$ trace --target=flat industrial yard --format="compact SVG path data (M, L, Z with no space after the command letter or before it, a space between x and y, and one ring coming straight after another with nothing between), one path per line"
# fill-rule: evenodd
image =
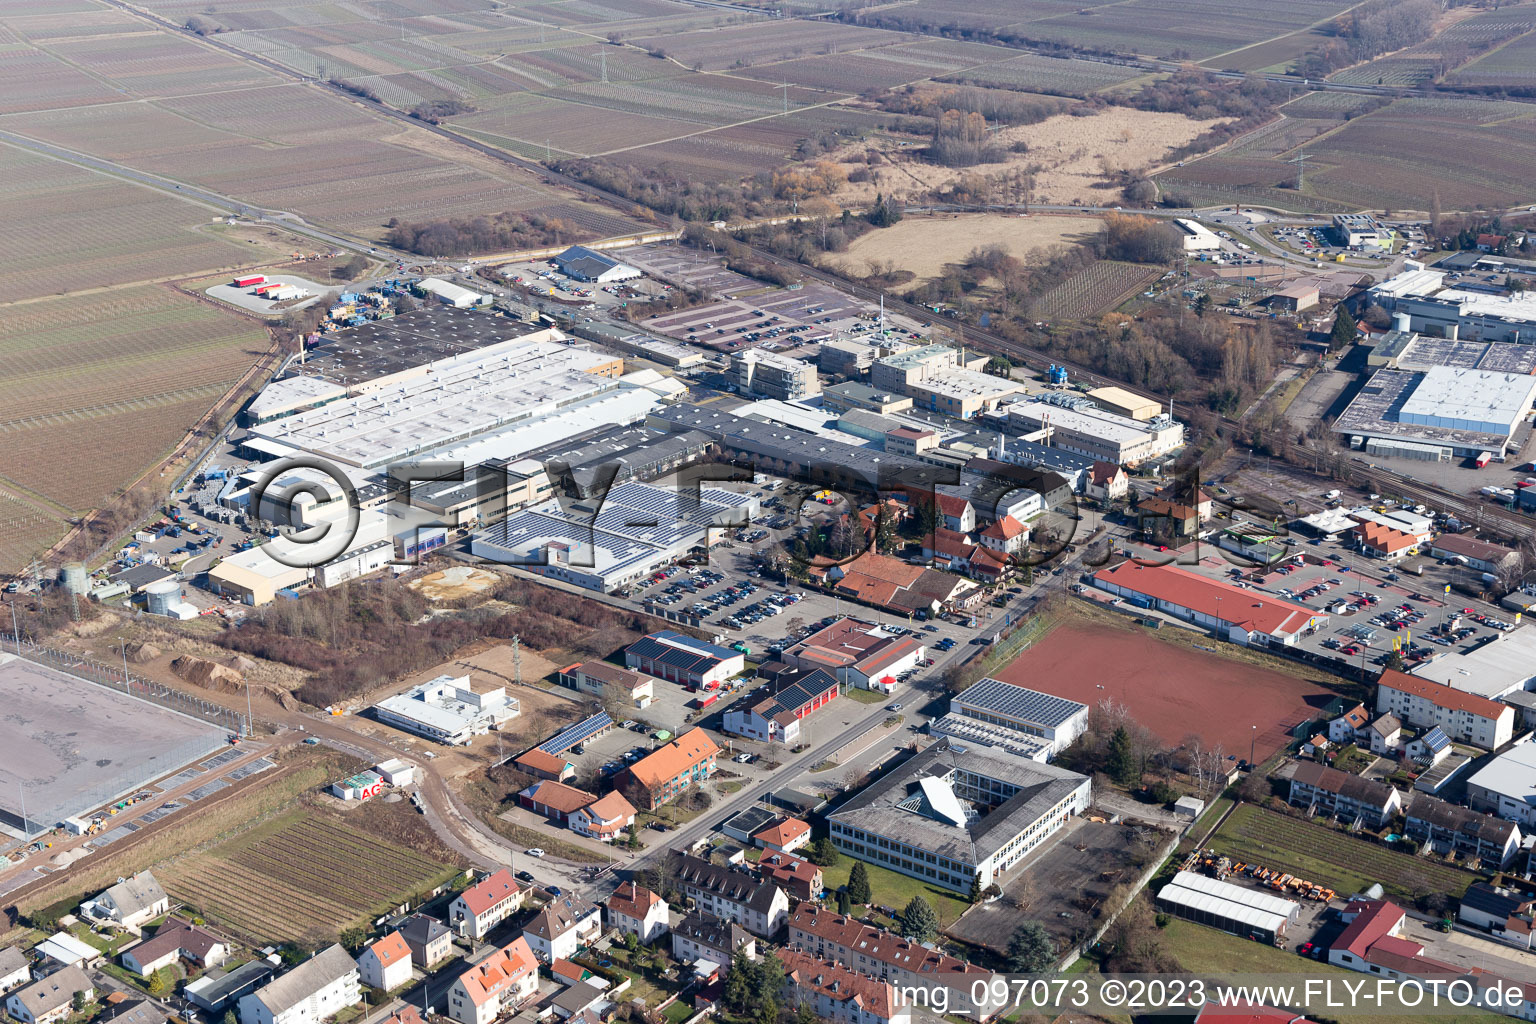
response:
M0 817L12 828L19 820L20 800L24 795L27 817L35 826L50 827L63 818L84 812L140 787L224 745L227 734L223 730L9 654L0 654L0 692L5 692L4 713L0 717Z

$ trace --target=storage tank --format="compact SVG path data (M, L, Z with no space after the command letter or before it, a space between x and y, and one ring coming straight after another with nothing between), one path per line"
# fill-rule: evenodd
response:
M60 580L67 592L74 594L83 595L89 592L89 584L87 571L84 563L78 561L63 563L60 573Z
M146 607L150 613L169 616L173 605L180 603L181 595L181 586L178 580L162 580L145 587Z

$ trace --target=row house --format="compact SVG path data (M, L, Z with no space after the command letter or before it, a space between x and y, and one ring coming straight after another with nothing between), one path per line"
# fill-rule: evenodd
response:
M912 1019L911 1006L897 999L896 990L890 983L795 950L783 950L778 954L785 970L784 985L787 1002L793 1006L810 1009L817 1018L837 1024L908 1024Z
M729 965L738 950L754 961L757 956L756 937L733 922L697 912L689 912L671 928L673 958L685 964L709 962L722 967Z
M1518 826L1513 822L1449 803L1424 793L1415 793L1409 801L1406 811L1405 835L1423 845L1428 845L1436 854L1460 853L1464 858L1481 860L1485 867L1503 869L1509 867L1521 848L1522 836Z
M1310 808L1311 813L1334 817L1347 822L1361 821L1372 828L1379 828L1388 823L1401 808L1402 802L1399 792L1388 784L1369 780L1315 762L1299 762L1290 781L1289 800L1291 804Z

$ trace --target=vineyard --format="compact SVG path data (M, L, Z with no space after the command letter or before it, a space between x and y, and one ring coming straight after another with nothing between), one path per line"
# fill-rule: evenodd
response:
M158 873L169 892L215 922L256 944L285 941L314 941L332 937L339 929L389 910L413 896L451 879L458 871L372 833L359 830L340 817L311 811L293 813ZM362 807L348 814L365 813Z
M1477 876L1451 866L1387 849L1370 841L1343 834L1335 829L1292 818L1250 804L1237 807L1208 845L1232 857L1302 876L1345 893L1364 891L1370 884L1380 882L1389 897L1411 902L1418 894L1447 893L1458 898Z
M974 85L1080 96L1122 84L1143 74L1139 69L1077 59L1062 59L1030 54L995 62L954 74L945 80Z
M1108 260L1097 260L1042 295L1032 306L1032 315L1055 320L1084 319L1114 308L1139 292L1159 276L1159 268L1152 266Z
M1450 81L1457 85L1492 86L1511 88L1530 88L1536 85L1536 31L1513 41L1473 62L1451 77Z

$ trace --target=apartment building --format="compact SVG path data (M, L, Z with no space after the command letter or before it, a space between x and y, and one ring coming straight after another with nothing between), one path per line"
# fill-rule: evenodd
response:
M1389 669L1384 671L1378 681L1376 708L1378 713L1392 713L1408 725L1422 729L1439 726L1451 740L1492 751L1512 740L1514 721L1514 709L1506 705L1432 681Z
M526 895L508 869L500 869L460 894L449 906L448 921L459 934L475 939L482 939L493 928L521 907Z
M719 918L736 923L759 936L770 939L786 921L789 908L787 895L772 881L761 881L744 871L716 865L691 855L683 857L678 876L682 891L693 900L698 909Z
M538 963L526 940L519 937L471 966L453 982L449 989L447 1015L460 1024L490 1024L538 993Z
M1521 830L1514 822L1449 803L1424 793L1414 793L1409 801L1406 810L1405 835L1423 845L1429 845L1436 854L1458 853L1465 858L1481 860L1485 867L1508 868L1520 850L1522 842Z
M1311 813L1334 817L1347 822L1360 821L1372 828L1378 828L1387 823L1402 807L1401 797L1397 790L1388 784L1369 780L1314 762L1303 761L1298 763L1290 782L1289 803L1309 808Z

